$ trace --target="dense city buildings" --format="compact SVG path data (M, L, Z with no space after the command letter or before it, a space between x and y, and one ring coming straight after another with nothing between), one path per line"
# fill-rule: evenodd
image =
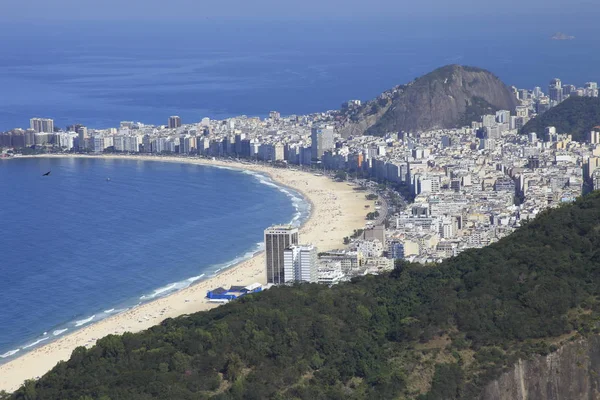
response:
M300 168L347 178L354 188L377 198L375 208L366 210L365 230L348 238L339 252L320 255L314 263L314 251L299 245L297 228L278 227L265 230L266 268L269 283L280 284L303 281L331 284L365 273L376 273L393 267L393 261L400 259L421 262L438 262L470 248L477 248L496 242L545 209L571 201L584 192L600 188L600 127L593 128L580 143L568 133L550 125L539 131L520 135L519 130L531 119L573 96L598 96L598 86L592 81L579 88L554 78L549 85L547 95L539 86L532 90L512 88L520 103L515 110L500 110L486 115L462 128L407 132L402 131L378 132L376 136L365 135L344 137L338 132L338 112L283 116L272 110L267 118L242 116L221 120L202 119L199 123L182 125L179 117L170 117L168 126L154 126L132 121L122 121L118 128L94 129L77 124L55 133L52 120L32 118L30 130L17 129L0 134L0 147L41 151L75 151L97 153L107 152L228 158L269 164L280 167ZM343 104L342 110L352 110L362 105L360 101L352 100ZM405 203L399 193L412 201Z

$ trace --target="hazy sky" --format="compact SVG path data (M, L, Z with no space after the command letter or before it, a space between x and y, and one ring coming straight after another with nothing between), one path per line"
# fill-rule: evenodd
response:
M30 22L49 20L131 20L137 19L174 21L180 19L188 20L225 17L240 18L291 19L354 18L358 19L384 17L388 18L417 16L422 17L461 17L477 15L534 15L563 14L574 15L600 11L600 2L595 0L416 0L211 0L0 0L2 4L0 8L0 19L21 22Z

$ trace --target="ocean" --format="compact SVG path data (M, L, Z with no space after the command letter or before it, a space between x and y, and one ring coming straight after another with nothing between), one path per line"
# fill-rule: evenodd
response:
M565 14L544 15L545 9L528 18L499 8L495 17L468 15L463 18L366 21L321 20L309 21L225 21L199 17L197 22L147 22L131 20L124 22L82 22L0 25L0 34L10 40L0 41L0 130L29 126L29 119L36 116L55 119L55 126L65 127L78 122L93 128L116 127L123 119L152 124L166 124L169 115L180 115L184 123L198 122L204 117L220 119L238 115L265 116L273 109L285 115L310 113L339 108L342 102L352 99L367 100L398 84L402 84L445 64L458 63L487 68L508 84L524 88L547 87L549 80L557 76L565 82L581 85L587 81L600 81L600 36L595 31L597 16L579 15L572 19ZM558 30L577 37L570 41L554 41L549 38Z
M559 77L566 83L581 85L587 81L600 81L600 36L595 32L598 16L580 15L573 18L560 14L523 17L499 7L495 16L434 19L274 21L215 20L199 16L197 22L146 22L133 19L123 22L43 22L0 25L0 53L0 131L29 126L30 117L53 118L59 127L80 123L92 128L116 127L125 119L151 124L166 124L169 115L181 115L184 124L200 121L203 117L219 119L240 115L265 116L273 109L285 115L310 113L339 108L342 102L352 99L367 100L396 85L404 83L445 64L457 63L488 68L508 84L527 88L546 87L550 78ZM257 251L264 227L272 223L289 222L297 212L289 196L264 179L226 170L188 165L118 160L29 159L0 162L0 274L0 362L17 349L25 350L126 308L183 287ZM573 41L554 41L549 39L558 30L577 37ZM50 177L40 177L49 169L53 171Z
M0 364L50 340L129 308L181 289L251 256L262 248L263 230L271 224L301 222L310 212L298 193L279 186L263 175L213 167L152 161L65 158L61 159L19 159L0 161ZM41 175L52 170L50 177Z

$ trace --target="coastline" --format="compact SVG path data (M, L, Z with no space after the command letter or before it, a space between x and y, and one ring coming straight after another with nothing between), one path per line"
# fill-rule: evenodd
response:
M61 337L52 342L24 354L0 366L0 390L15 391L25 380L41 376L55 366L57 362L68 359L72 351L79 346L91 347L99 339L110 334L121 334L125 332L138 332L160 323L165 319L215 308L218 304L210 303L205 299L206 291L214 287L266 282L264 252L259 250L251 257L221 271L217 274L173 293L104 319ZM343 247L342 238L364 226L364 206L373 202L366 200L362 192L353 191L351 186L344 182L335 182L324 176L317 176L308 172L280 169L262 165L196 158L114 155L95 155L53 155L25 156L31 157L95 158L182 163L228 168L259 173L268 176L279 186L288 188L301 194L306 202L310 202L310 214L300 227L300 242L315 244L320 252Z

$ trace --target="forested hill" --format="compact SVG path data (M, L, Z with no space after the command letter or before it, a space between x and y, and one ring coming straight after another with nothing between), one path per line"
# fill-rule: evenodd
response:
M596 126L600 125L600 98L588 97L571 97L537 117L531 120L522 128L521 133L525 133L536 132L539 138L542 138L546 127L551 126L557 127L557 133L568 133L573 135L573 140L582 142L586 140L586 135Z
M61 363L37 382L29 382L9 398L18 399L311 399L467 399L477 397L484 385L522 357L550 352L570 337L597 332L596 321L599 309L597 297L600 291L600 193L594 192L570 205L546 212L508 237L484 249L471 250L435 266L401 264L389 275L369 276L330 288L314 285L275 288L209 311L175 319L141 333L105 337L92 349L77 348L68 362Z

